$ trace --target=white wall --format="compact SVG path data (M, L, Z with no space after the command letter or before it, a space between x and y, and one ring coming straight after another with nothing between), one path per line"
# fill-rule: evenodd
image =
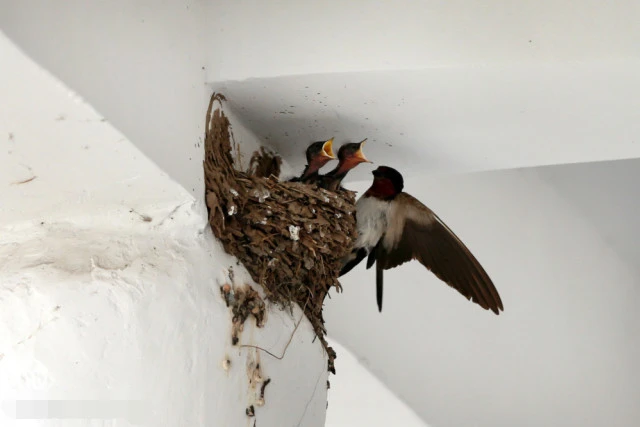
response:
M640 419L640 375L635 367L640 355L639 323L640 282L636 271L623 263L579 210L563 199L532 170L514 170L435 179L408 179L406 190L423 200L463 239L491 275L504 301L505 312L498 316L474 306L415 262L387 272L383 312L379 315L375 301L375 273L360 266L343 280L344 293L327 301L327 327L431 426L632 426ZM368 183L360 183L353 188L365 189Z
M182 187L174 185L167 174L145 159L143 154L78 96L31 61L0 32L0 54L3 59L0 83L0 92L5 100L0 106L0 125L2 140L0 178L3 183L0 207L0 224L23 222L38 224L58 215L65 217L76 215L95 215L113 212L116 217L132 209L136 211L181 202L186 203L193 200ZM112 159L118 166L113 168L102 167ZM123 201L131 203L123 210Z
M414 172L437 165L440 172L487 169L545 162L637 157L638 29L639 6L633 1L610 3L556 1L476 4L468 2L330 3L184 1L180 2L123 1L100 3L73 1L62 4L6 0L1 2L0 27L30 54L74 88L176 181L198 197L202 196L201 145L208 90L204 83L309 73L364 72L333 77L369 81L345 97L352 106L342 111L333 97L295 117L298 123L307 123L322 115L323 124L348 123L339 129L347 140L360 131L370 137L376 128L399 132L368 150L373 160L404 164L421 158ZM498 318L479 310L414 265L390 273L390 284L414 274L421 279L409 288L424 299L404 294L401 301L388 285L383 315L376 312L371 274L355 273L345 284L345 293L328 301L330 330L360 357L369 358L372 369L432 425L517 424L575 425L585 416L584 425L627 425L637 419L638 378L630 364L638 358L635 309L638 301L637 277L592 227L599 219L585 214L527 172L508 172L450 179L442 182L414 180L410 189L440 213L481 258L503 294L507 312ZM388 110L376 96L377 105L365 111L358 103L368 102L376 75L369 70L384 70L387 81L403 83L404 69L413 69L428 89L433 74L441 77L433 92L415 91L414 107L429 106L429 114L412 113L409 129L396 129L403 112L371 125L363 114ZM290 77L279 82L291 90L265 98L277 80L249 81L235 95L270 81L263 93L254 92L236 110L263 102L254 116L270 123L250 127L261 138L276 128L288 132L295 127L277 115L297 91ZM98 185L94 191L73 193L66 200L99 198L103 193ZM29 179L28 172L11 162L11 181ZM31 187L19 186L4 190L16 200ZM67 169L58 182L83 180ZM303 144L316 130L280 146ZM7 203L3 212L18 218L15 207ZM332 75L301 77L331 81ZM55 158L49 147L41 151ZM446 80L453 69L458 77ZM34 203L44 213L48 206ZM136 172L121 177L133 180Z
M364 151L373 162L402 162L404 175L443 174L640 157L640 122L637 117L640 94L640 61L599 62L491 64L480 67L457 66L405 71L378 71L288 76L216 83L215 87L227 95L235 110L254 133L274 146L288 159L301 167L304 163L304 150L309 141L336 136L336 144L369 138ZM348 179L366 180L370 177L366 168L357 168Z
M122 215L119 219L94 216L47 222L44 226L23 227L15 230L3 226L0 242L0 395L0 424L22 426L25 419L33 419L50 426L73 422L76 427L94 425L90 419L95 417L116 426L142 425L174 427L179 426L245 425L251 421L244 412L249 405L255 405L256 419L263 426L299 425L324 426L326 398L326 358L318 342L312 343L313 330L307 321L301 324L281 361L256 350L231 346L231 314L220 296L219 287L229 280L224 267L235 266L237 286L252 282L204 228L205 223L189 204L174 212L172 206L154 214L150 223ZM263 346L278 353L284 348L301 314L297 309L293 319L276 309L270 309L264 329L257 329L252 319L247 320L240 343ZM261 384L252 390L248 381L253 372L250 363L259 363L262 377L271 379L262 407L256 406ZM228 370L223 369L223 359L231 362ZM131 424L120 418L125 412ZM164 216L167 220L157 227Z
M206 1L186 0L171 2L117 0L110 2L89 2L73 0L59 4L45 2L2 0L1 5L0 28L29 55L87 100L112 125L133 141L138 148L197 199L202 199L204 188L202 168L205 113L211 90L205 79L210 46L220 44L211 35L208 14L212 4ZM248 158L258 145L256 138L231 111L226 110L233 122L234 136ZM288 171L286 160L282 170Z
M207 2L191 0L157 2L152 0L132 1L90 2L76 0L60 3L6 0L1 2L0 28L29 54L92 104L101 114L174 179L199 198L203 191L203 180L201 170L202 142L206 107L209 93L205 86L207 46L215 43L205 30Z
M637 192L637 184L640 180L640 160L633 159L613 162L598 162L537 169L538 176L554 188L562 198L570 202L599 233L604 243L615 250L616 254L631 268L640 274L640 246L637 241L640 236L640 221Z
M97 418L114 426L130 426L126 419L111 420L123 414L143 425L172 427L180 425L199 426L253 424L244 411L254 403L259 426L297 425L315 427L325 424L327 359L308 322L303 320L281 360L267 356L258 350L231 346L231 313L221 297L220 286L226 283L255 286L247 272L215 241L200 203L150 161L140 151L67 88L25 56L0 33L0 57L4 58L0 75L0 136L0 402L1 426L32 424L94 426ZM269 305L265 326L259 330L251 318L245 324L239 343L259 346L281 355L302 313L295 309L293 316ZM271 379L262 408L257 405L260 384L252 389L249 383L254 363L259 363L262 377ZM229 277L229 267L234 267L234 282ZM228 371L223 368L225 358L231 361Z
M224 39L225 43L210 45L208 80L218 81L290 75L360 71L480 66L501 63L612 60L637 57L640 32L637 23L640 18L640 6L633 0L612 2L584 1L577 4L568 0L529 0L514 2L495 0L480 2L464 0L439 1L435 0L363 1L307 1L303 2L246 0L230 2L216 2L209 15L211 39Z
M305 143L330 133L343 140L369 137L371 158L421 158L419 166L407 168L407 173L419 173L421 168L445 173L636 157L640 156L640 125L633 114L640 91L640 64L638 60L640 6L630 0L612 3L526 0L513 5L495 0L481 4L467 1L323 2L181 0L174 2L135 1L89 2L74 0L59 4L29 0L1 0L0 27L32 56L91 102L93 106L153 160L198 198L204 185L199 170L203 117L209 90L205 83L224 88L238 107L238 117L260 138L274 145L301 169ZM256 79L295 75L305 78ZM278 114L289 109L293 115Z
M259 137L267 140L298 166L304 164L304 147L309 141L335 136L338 142L369 137L367 152L371 159L420 159L403 167L405 174L464 172L640 157L640 126L635 113L640 95L639 29L640 7L634 0L611 2L584 1L577 4L568 0L474 1L320 1L272 1L215 2L210 11L211 37L224 42L209 46L207 79L227 94L245 123ZM358 179L367 179L359 169L352 174Z
M379 427L397 426L408 427L428 427L421 418L410 408L387 388L380 380L376 378L361 364L359 359L341 344L329 337L329 344L336 350L339 360L339 375L330 377L329 404L327 410L326 427L351 427L356 426Z

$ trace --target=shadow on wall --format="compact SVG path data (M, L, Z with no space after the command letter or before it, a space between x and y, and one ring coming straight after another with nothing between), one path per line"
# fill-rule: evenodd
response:
M297 168L304 166L304 150L310 142L336 137L336 145L346 142L356 142L368 137L366 155L376 163L386 159L401 163L404 159L413 158L424 149L429 151L427 155L420 155L420 161L406 166L403 171L406 176L426 170L435 170L437 165L445 164L448 158L425 130L421 132L419 146L404 131L404 125L398 118L399 111L392 111L392 102L375 102L360 89L343 89L344 83L359 78L352 73L338 73L322 76L293 76L265 79L254 79L238 82L225 82L212 85L215 90L225 94L233 111L251 131L274 148ZM332 89L333 95L319 95L317 100L302 93L312 89L305 89L305 81L318 79ZM357 168L349 176L349 181L370 178L366 168ZM369 103L374 106L367 108L361 107ZM363 73L371 77L371 73Z
M311 120L293 115L282 115L282 117L264 118L258 114L250 114L240 115L237 109L233 109L234 115L240 118L240 122L254 133L268 145L286 158L295 174L301 171L306 163L305 151L310 142L336 137L335 153L343 143L357 142L368 137L364 150L368 158L374 162L373 164L363 164L351 171L345 182L350 182L370 179L371 173L376 164L383 164L391 156L379 155L393 150L393 160L389 164L393 163L397 168L407 163L398 161L398 152L406 151L402 148L397 148L385 143L381 148L381 141L369 138L362 130L358 122L340 117L326 117L319 119ZM337 163L331 161L321 171L325 173L335 167ZM374 151L380 154L375 157L369 151ZM424 163L421 158L420 169ZM281 176L286 178L285 173Z
M597 162L540 168L536 169L539 177L553 187L561 197L569 202L584 214L585 218L593 227L598 229L603 239L626 263L640 274L640 246L638 242L640 235L640 204L637 195L637 186L640 181L640 159L631 159L608 162Z

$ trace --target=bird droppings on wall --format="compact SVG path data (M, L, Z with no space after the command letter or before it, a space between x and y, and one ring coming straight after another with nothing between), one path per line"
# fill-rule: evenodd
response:
M267 385L271 382L271 378L266 378L263 373L260 361L260 355L256 348L254 355L251 353L247 359L246 372L248 381L247 398L247 405L245 411L245 415L248 417L256 417L256 407L260 408L265 405L265 390Z
M272 380L269 378L265 378L262 372L260 363L259 354L260 353L256 352L256 360L249 363L247 372L249 381L249 390L251 394L251 398L255 406L261 407L265 405L264 392L266 385Z
M245 322L250 316L254 317L257 327L260 328L264 326L265 314L265 304L258 292L247 285L243 288L234 288L229 284L225 284L219 288L227 306L231 308L232 316L232 334L231 332L232 345L237 345L239 341L239 334L243 331Z
M327 343L322 312L324 299L332 286L341 289L337 278L341 265L340 260L346 253L356 235L354 193L346 190L332 192L295 182L279 182L272 172L269 177L259 176L237 168L232 153L232 135L228 118L220 108L213 109L215 102L223 103L224 96L212 94L206 118L204 170L209 221L214 234L222 243L226 251L239 259L253 278L264 290L266 299L284 308L297 304L304 312L327 353L329 371L335 373L334 363L335 353ZM236 145L236 158L241 153ZM298 231L292 235L291 230Z
M254 405L250 405L246 410L246 415L249 417L254 417L255 415L255 410Z
M226 355L221 364L223 369L225 372L229 372L229 371L231 367L231 361L229 357L227 356Z
M263 406L265 402L265 392L267 385L271 382L271 378L266 378L262 383L260 390L260 396L258 399L257 403L259 406Z

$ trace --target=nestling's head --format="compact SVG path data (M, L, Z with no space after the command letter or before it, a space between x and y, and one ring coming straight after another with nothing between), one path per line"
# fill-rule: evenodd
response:
M306 150L306 154L307 164L315 170L319 169L327 163L328 161L336 159L332 149L332 145L334 138L332 138L326 141L320 141L312 143Z
M343 144L340 148L338 152L338 158L343 169L347 170L351 169L361 163L372 163L365 156L362 150L363 146L368 139L365 139L360 142L356 143L351 143Z

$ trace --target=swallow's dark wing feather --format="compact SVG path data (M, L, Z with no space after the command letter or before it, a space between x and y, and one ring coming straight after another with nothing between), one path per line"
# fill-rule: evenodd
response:
M440 220L434 212L407 193L401 193L395 200L395 210L391 216L389 228L376 252L379 308L381 306L382 282L382 271L393 268L413 259L416 259L443 281L466 297L484 308L492 311L497 314L503 309L503 304L496 288L486 272L470 251L445 223Z
M378 265L380 264L376 264L376 298L378 307L380 313L382 310L383 285L383 269Z

